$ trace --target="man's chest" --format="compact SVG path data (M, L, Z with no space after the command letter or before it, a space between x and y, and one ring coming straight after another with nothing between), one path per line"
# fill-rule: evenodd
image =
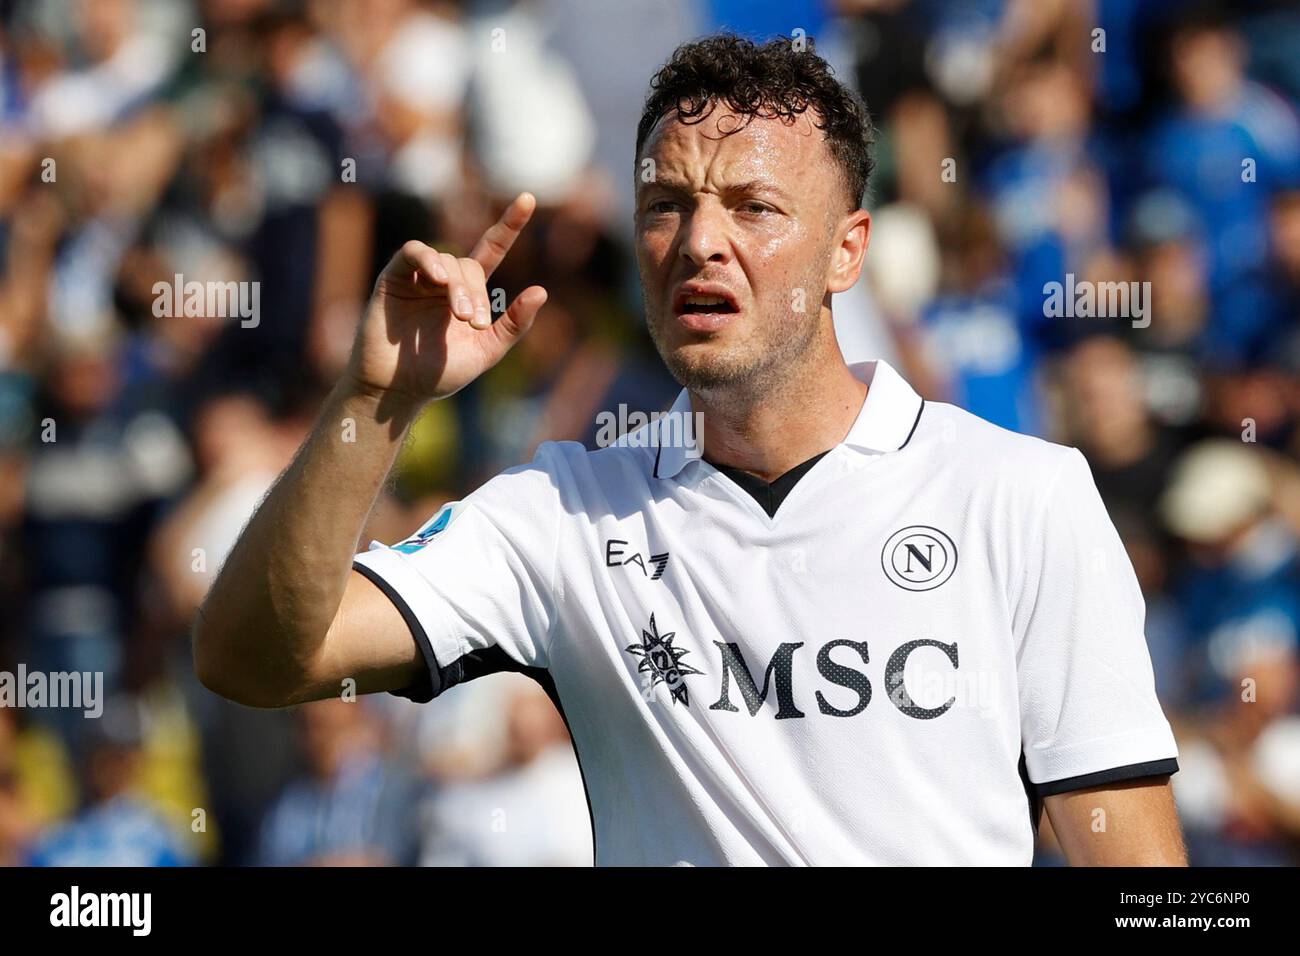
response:
M838 496L811 488L801 500L798 487L773 519L728 490L689 502L697 507L667 507L600 519L564 547L582 548L585 561L565 577L560 630L579 671L605 688L614 677L627 694L682 710L707 711L711 719L847 721L866 718L885 709L910 721L936 721L955 710L999 707L1014 686L1014 657L1007 601L980 522L917 496Z

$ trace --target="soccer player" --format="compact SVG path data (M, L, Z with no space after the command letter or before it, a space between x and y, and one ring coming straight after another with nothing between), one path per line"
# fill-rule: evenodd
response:
M504 669L536 676L565 715L584 776L599 864L1029 864L1042 808L1071 864L1183 864L1184 853L1168 777L1177 769L1175 739L1155 697L1138 583L1079 451L1008 432L947 404L925 401L883 361L846 365L832 331L831 296L858 280L871 223L861 206L872 165L866 110L810 49L720 36L682 45L654 79L637 134L635 245L648 325L665 364L684 387L668 415L599 451L557 442L436 514L408 540L355 553L367 517L412 421L427 402L448 397L494 365L533 324L546 292L532 285L493 321L487 283L535 208L531 195L520 195L465 259L408 241L379 275L345 374L304 446L247 526L210 592L195 631L195 665L206 686L245 705L278 706L340 694L345 686L426 701L463 681Z

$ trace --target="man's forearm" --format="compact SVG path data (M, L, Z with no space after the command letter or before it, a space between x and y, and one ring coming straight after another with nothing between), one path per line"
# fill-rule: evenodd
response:
M1143 778L1046 797L1045 807L1058 843L1071 866L1187 866L1187 859L1171 785L1168 778Z
M419 406L388 394L380 398L351 387L346 378L330 395L311 434L244 529L207 596L195 627L195 663L203 683L235 699L273 703L300 684L319 653L344 592L361 532Z

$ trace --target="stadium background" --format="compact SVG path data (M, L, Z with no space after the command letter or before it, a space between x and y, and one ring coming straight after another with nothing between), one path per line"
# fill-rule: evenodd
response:
M1162 700L1181 745L1176 791L1195 864L1294 864L1300 854L1300 726L1296 689L1300 591L1300 9L1283 1L1196 5L1176 0L533 0L428 4L413 0L0 0L0 670L102 671L111 697L98 721L64 710L0 708L0 861L7 863L275 863L582 864L591 860L586 805L562 724L538 689L509 675L478 681L424 707L387 697L260 712L221 701L195 683L186 630L227 548L306 432L343 359L374 274L402 240L417 237L462 254L517 190L534 191L541 210L497 278L510 295L535 281L551 292L536 329L502 366L423 417L363 540L392 541L547 438L593 440L598 411L665 408L676 392L644 335L630 243L634 130L649 77L678 42L725 26L752 37L806 36L865 97L879 128L872 243L863 280L836 301L837 327L848 358L887 357L929 398L955 402L1001 425L1081 447L1130 552L1148 601L1148 638ZM1150 321L1045 318L1043 284L1077 280L1151 282ZM187 280L260 282L257 326L215 316L155 317L153 284ZM1047 833L1039 859L1060 863Z

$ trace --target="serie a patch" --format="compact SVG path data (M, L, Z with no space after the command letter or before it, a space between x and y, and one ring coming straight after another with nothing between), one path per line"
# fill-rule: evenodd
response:
M393 546L392 550L407 554L418 551L427 545L439 534L446 530L452 522L464 510L464 502L453 502L446 505L424 526L414 535Z

